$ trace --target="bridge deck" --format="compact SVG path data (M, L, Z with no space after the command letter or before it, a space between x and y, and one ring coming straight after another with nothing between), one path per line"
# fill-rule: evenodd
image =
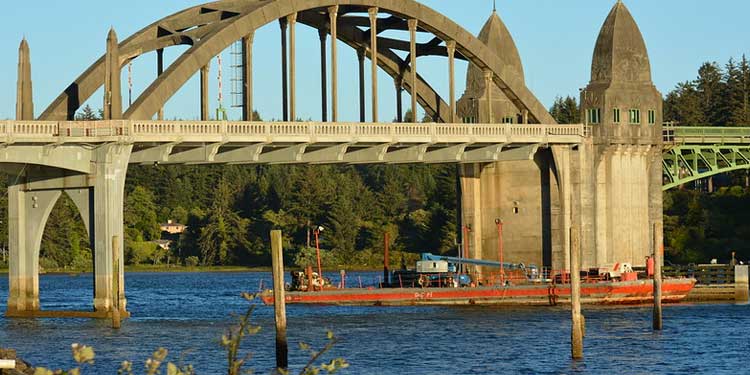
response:
M59 146L113 143L133 144L131 163L170 163L174 164L225 163L397 163L486 162L502 160L529 160L538 147L554 144L580 144L588 134L588 128L583 125L457 124L448 124L280 122L261 122L141 121L120 120L116 121L73 121L69 122L15 121L0 121L0 142L9 145L55 145Z

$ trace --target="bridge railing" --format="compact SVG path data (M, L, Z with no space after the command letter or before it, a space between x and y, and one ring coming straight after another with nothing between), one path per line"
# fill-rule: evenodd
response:
M241 136L343 136L360 137L364 136L423 137L470 137L480 139L484 137L535 137L558 136L585 137L591 134L591 129L582 124L568 125L482 124L392 123L331 123L309 122L240 122L218 121L139 121L123 120L101 121L8 121L0 121L0 136L28 138L52 138L56 137L85 138L135 136L220 136L224 137Z
M742 144L746 143L750 143L750 127L714 127L706 126L704 127L670 127L668 133L665 127L665 141L669 140L672 143L738 143Z

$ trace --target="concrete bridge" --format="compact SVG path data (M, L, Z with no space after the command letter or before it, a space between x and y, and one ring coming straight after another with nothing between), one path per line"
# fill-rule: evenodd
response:
M497 217L505 220L505 261L534 263L557 269L570 269L570 228L580 227L583 267L619 262L642 263L645 255L655 254L662 241L662 188L748 166L748 130L673 128L662 128L662 95L653 87L647 51L638 27L625 6L619 0L605 20L593 54L591 81L580 97L585 124L559 126L526 85L521 60L509 31L494 11L477 38L446 17L412 0L223 0L187 9L155 22L120 43L113 29L107 39L106 53L60 94L36 119L34 115L29 44L24 40L19 51L17 116L15 121L0 121L0 169L10 175L9 198L10 289L7 314L11 316L39 316L38 258L43 231L53 206L63 193L68 194L81 212L94 251L94 310L105 315L113 310L115 294L120 296L119 307L125 311L123 259L113 266L113 247L122 251L124 186L128 164L292 164L459 163L461 226L475 258L495 258ZM256 28L278 21L282 38L282 122L253 122L253 39ZM242 122L208 121L208 74L211 59L236 41L242 45ZM296 117L296 23L318 29L321 49L321 122L288 122ZM358 51L360 122L338 122L338 49L329 36ZM157 78L127 109L122 106L121 68L129 62L152 52L157 55ZM194 75L201 75L201 121L164 121L163 105ZM397 123L378 122L378 67L394 78ZM446 58L447 101L418 73L417 60L426 55ZM73 121L81 105L103 86L104 121ZM420 105L435 123L403 123L402 91L410 93L412 114ZM457 101L455 91L455 58L469 61L466 92ZM368 123L365 99L365 58L370 58L372 99ZM189 47L165 70L163 49L181 45ZM408 41L384 37L383 31L408 31ZM417 43L417 33L432 36L427 43ZM119 293L113 292L114 274L119 275Z

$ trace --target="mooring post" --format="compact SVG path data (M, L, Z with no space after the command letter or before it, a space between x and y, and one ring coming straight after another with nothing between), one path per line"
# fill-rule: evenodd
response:
M113 236L112 239L112 264L113 270L112 275L113 279L112 286L112 300L111 304L112 312L112 329L120 329L121 325L121 321L119 301L119 262L119 240L118 236Z
M570 257L571 289L571 309L572 319L571 342L572 357L574 360L583 359L583 318L581 312L581 302L580 295L581 291L580 266L580 244L578 228L570 228L571 251Z
M272 230L271 234L272 262L274 304L276 331L276 367L278 373L283 372L278 370L286 371L288 367L288 352L286 315L285 302L284 277L283 255L282 246L282 234L280 230Z
M653 330L662 330L662 284L663 245L657 241L660 236L657 234L660 229L656 222L653 226L653 238L654 260L654 266L653 293L654 297L653 320Z

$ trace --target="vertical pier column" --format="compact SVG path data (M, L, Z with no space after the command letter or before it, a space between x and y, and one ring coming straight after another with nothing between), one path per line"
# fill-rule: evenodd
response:
M129 158L133 145L122 145L110 144L99 147L95 152L93 165L95 170L94 179L93 199L94 219L93 227L94 237L94 306L97 311L111 311L113 304L113 251L113 238L117 236L119 243L119 260L118 265L120 297L119 305L122 313L126 312L126 303L124 289L124 267L122 249L124 248L123 217L124 187Z
M557 178L559 186L560 204L561 211L560 215L561 219L561 228L564 258L562 264L556 264L552 266L566 270L571 270L571 263L570 256L571 250L570 231L572 220L571 210L572 204L571 158L571 154L570 146L564 145L559 146L551 146L555 164L557 171Z
M403 79L402 75L397 76L399 77L394 78L394 81L396 93L396 121L399 123L403 122L403 105L402 101L403 85Z
M337 21L338 5L328 8L331 36L331 87L332 119L333 123L338 121L338 91L337 58Z
M107 39L107 44L105 58L104 104L104 120L121 119L122 115L121 73L119 47L117 35L113 27L109 32Z
M750 299L749 278L748 269L749 265L735 265L734 269L735 275L735 302L746 302Z
M410 34L410 55L411 59L410 66L411 71L410 72L411 98L412 122L417 123L417 92L416 88L417 74L417 66L416 43L416 33L418 24L418 20L414 19L408 19L408 26Z
M254 31L242 39L243 77L243 101L242 105L243 113L243 121L254 121L253 88L253 53Z
M365 94L365 76L364 67L365 53L364 49L358 49L357 52L358 57L359 77L359 95L360 117L360 122L364 123L366 121Z
M455 87L455 58L456 42L451 40L446 41L446 45L448 54L449 66L449 79L450 117L450 122L455 124L457 121L456 110Z
M378 18L377 20L378 11L378 7L372 7L368 9L370 21L370 49L371 55L372 95L372 123L378 123L378 105L377 84L378 54L377 36L378 36L377 26Z
M25 191L23 187L26 179L25 175L11 177L8 190L9 262L9 288L7 316L22 316L26 313L38 311L40 307L39 300L39 254L42 238L47 221L54 206L61 194L62 190Z
M297 118L296 113L296 29L297 13L294 13L288 16L289 28L290 28L289 35L289 48L290 68L289 72L290 96L290 105L289 109L291 121L296 121Z
M18 66L17 89L16 118L18 120L33 120L34 117L31 71L30 52L28 43L25 38L24 38L20 44L19 49Z
M322 122L327 122L327 60L326 44L327 42L327 32L324 26L319 31L320 45L321 55L321 106Z
M487 101L487 115L488 123L492 124L495 122L494 117L493 104L492 91L493 93L492 87L493 83L492 79L494 74L488 69L484 69L485 90Z
M203 121L209 121L209 106L208 91L209 79L210 63L200 69L200 91L201 119Z
M159 77L163 74L164 66L163 56L164 52L163 48L159 48L161 49L157 49L157 77ZM160 121L164 119L164 108L160 107L158 112L157 115L157 120L161 120Z
M288 104L288 72L287 49L287 30L288 20L286 17L279 19L279 23L281 31L281 47L282 81L282 118L284 122L289 121Z

